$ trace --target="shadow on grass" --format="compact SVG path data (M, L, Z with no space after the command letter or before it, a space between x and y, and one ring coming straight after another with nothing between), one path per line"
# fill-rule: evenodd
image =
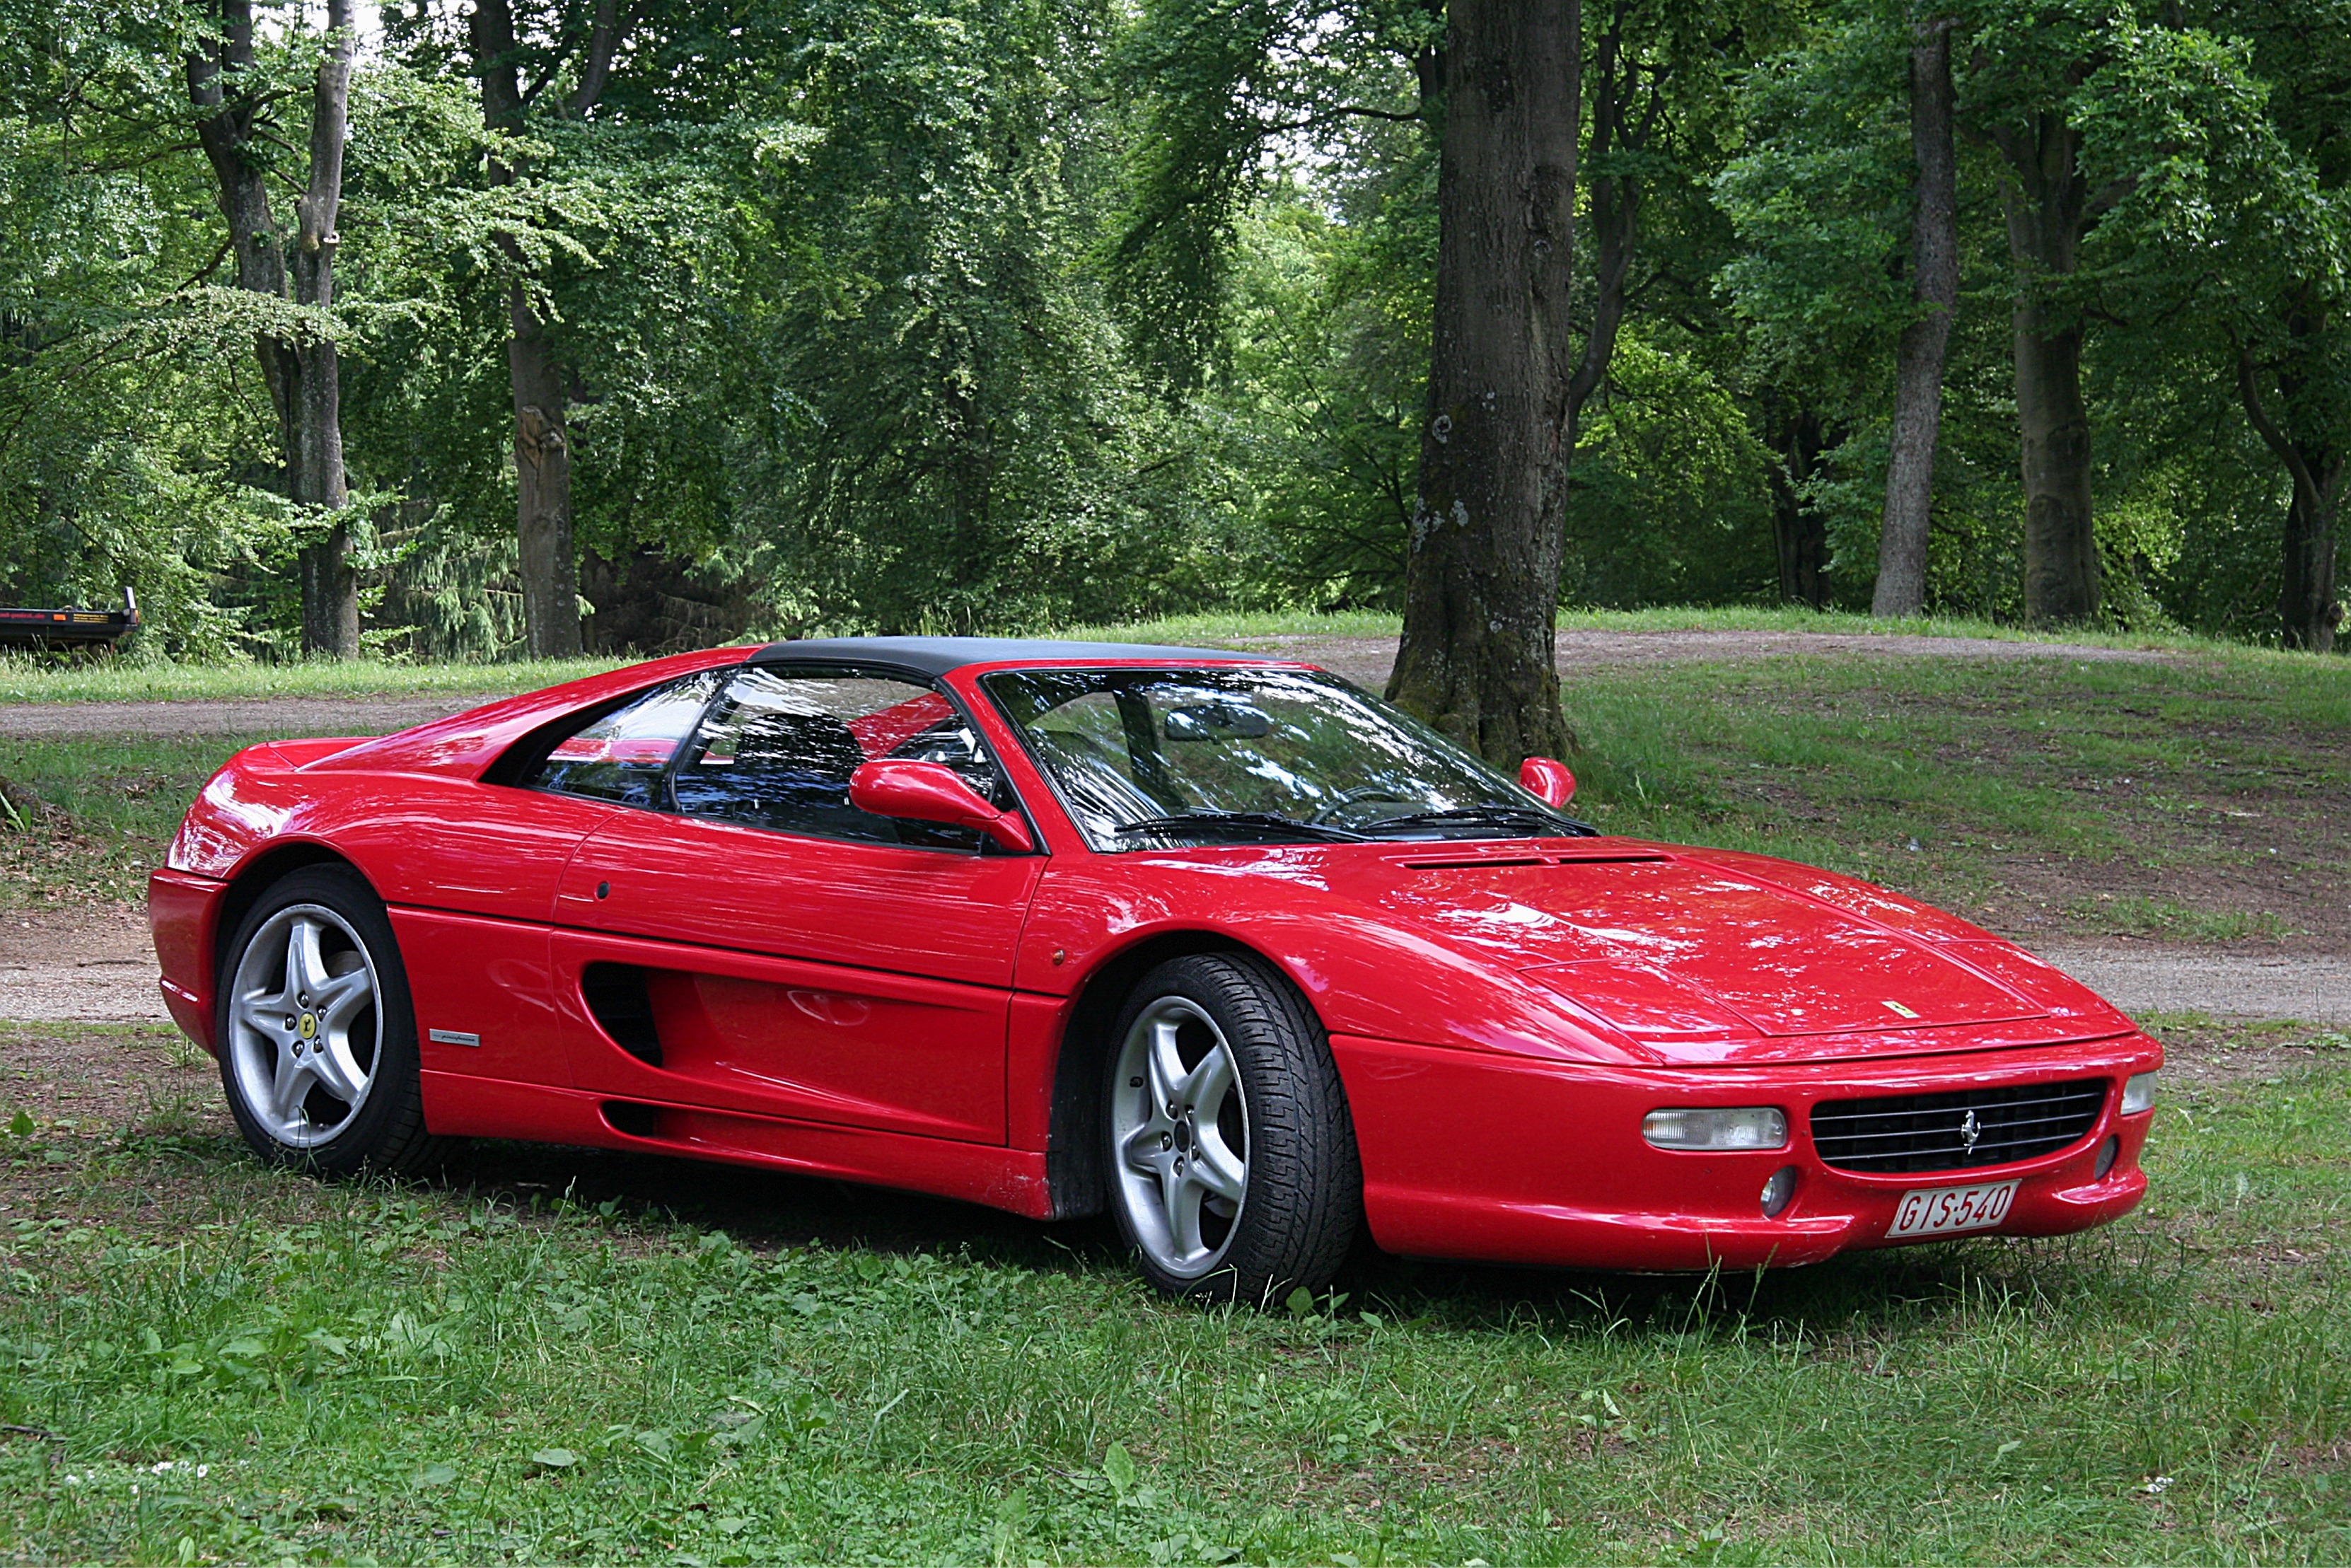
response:
M724 1230L736 1243L758 1252L806 1246L894 1253L963 1251L980 1260L1041 1271L1124 1268L1123 1250L1107 1218L1044 1225L990 1208L937 1197L833 1180L646 1154L482 1140L460 1148L444 1168L437 1186L528 1210L564 1198L576 1207L614 1213L652 1224L675 1223L701 1230Z
M1360 1242L1334 1286L1347 1315L1372 1310L1386 1320L1437 1332L1684 1337L1694 1343L1735 1333L1782 1338L1865 1337L1986 1308L2087 1309L2150 1302L2179 1284L2189 1262L2111 1233L2042 1240L1988 1239L1854 1253L1809 1268L1712 1274L1647 1275L1498 1266L1396 1257ZM727 1233L737 1244L763 1252L800 1246L888 1253L960 1252L984 1262L1040 1272L1125 1276L1133 1264L1108 1218L1046 1224L955 1201L841 1182L647 1155L485 1141L463 1148L439 1178L446 1190L528 1210L566 1199L577 1208Z

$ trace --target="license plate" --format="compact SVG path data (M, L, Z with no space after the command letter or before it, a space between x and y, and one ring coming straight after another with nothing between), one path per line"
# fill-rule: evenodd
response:
M1997 1226L2005 1218L2019 1184L2015 1179L2004 1182L1967 1186L1907 1191L1902 1197L1887 1238L1902 1239L1982 1229Z

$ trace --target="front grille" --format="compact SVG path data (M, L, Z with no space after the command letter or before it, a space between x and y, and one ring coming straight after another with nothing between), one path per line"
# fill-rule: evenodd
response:
M2108 1085L2104 1079L1823 1103L1813 1108L1811 1121L1813 1145L1825 1164L1843 1170L1891 1174L1975 1168L2032 1158L2060 1150L2088 1134L2103 1109Z

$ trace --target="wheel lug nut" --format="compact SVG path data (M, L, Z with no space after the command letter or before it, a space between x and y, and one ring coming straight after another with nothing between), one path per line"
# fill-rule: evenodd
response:
M1162 1145L1164 1149L1172 1147L1174 1143L1173 1134L1168 1133L1162 1133Z

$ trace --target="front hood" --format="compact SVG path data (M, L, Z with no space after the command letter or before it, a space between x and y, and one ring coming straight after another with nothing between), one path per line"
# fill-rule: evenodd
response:
M1381 855L1384 888L1360 890L1383 915L1547 988L1602 1024L1672 1062L1814 1060L2007 1045L2085 1033L2084 1026L2128 1027L2086 990L2018 949L1961 921L1853 880L1760 857L1683 852L1619 839L1585 841Z

